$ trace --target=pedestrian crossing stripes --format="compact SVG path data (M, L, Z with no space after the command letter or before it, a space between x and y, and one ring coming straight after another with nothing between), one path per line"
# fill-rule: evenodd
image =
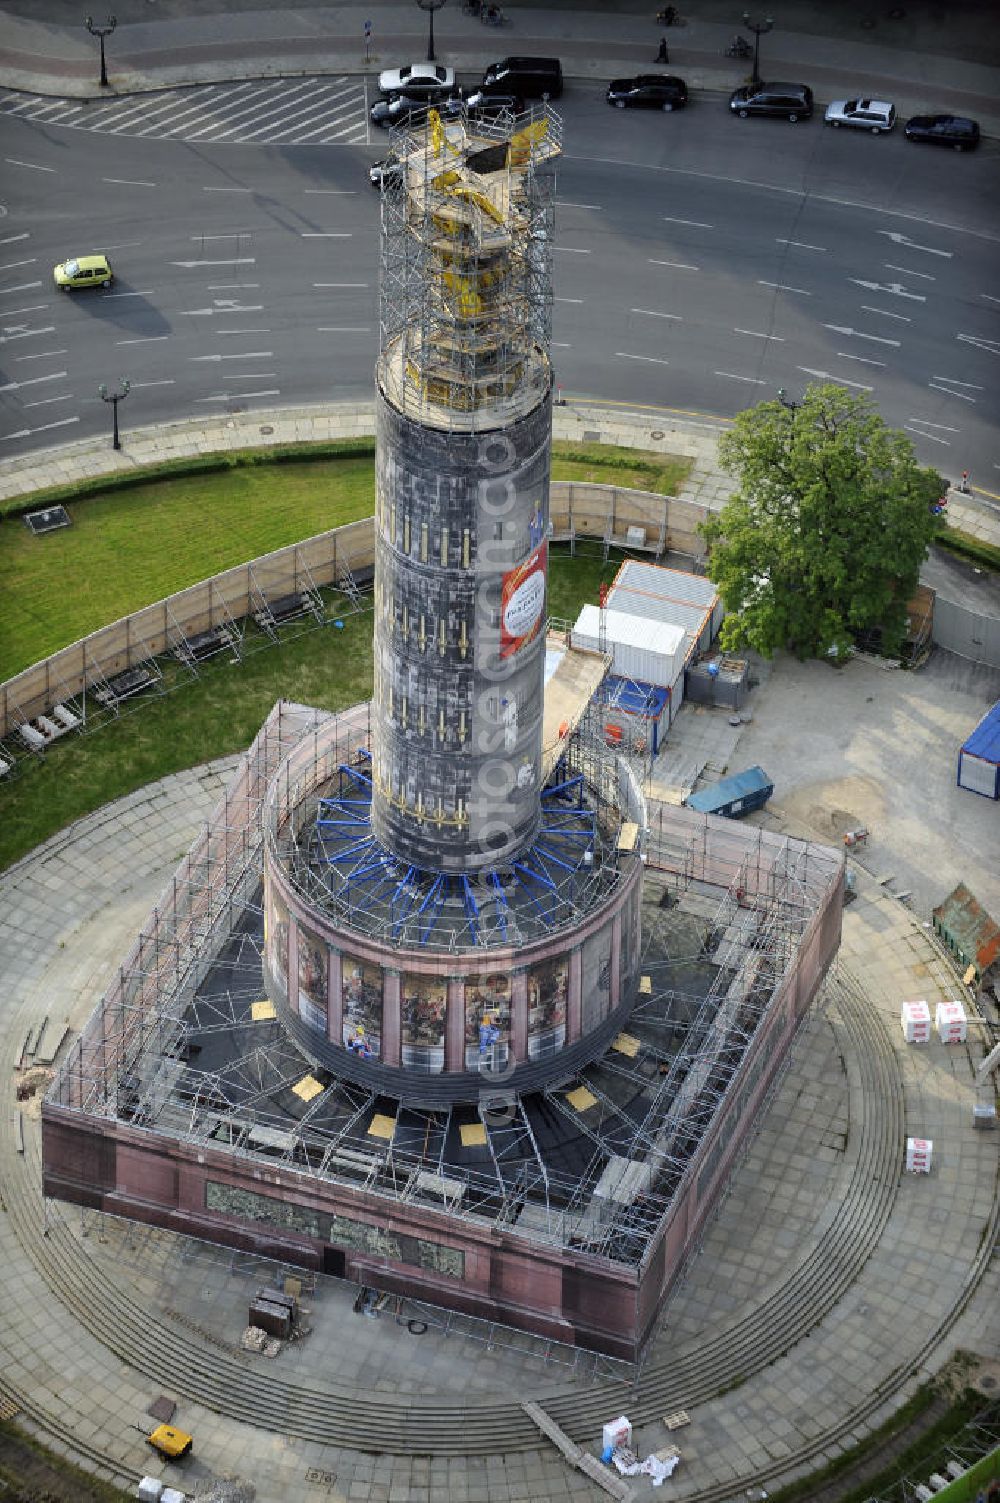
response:
M48 99L13 91L0 91L0 113L48 125L110 135L219 144L303 145L360 144L368 139L364 81L346 76L281 79L194 87L94 101Z

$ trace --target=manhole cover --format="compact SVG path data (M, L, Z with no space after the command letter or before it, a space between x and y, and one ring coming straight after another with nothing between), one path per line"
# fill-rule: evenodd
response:
M651 432L650 436L652 440L662 440L665 436L664 431L660 430L655 430Z
M266 424L260 426L260 433L263 435L271 435L274 431L273 425Z
M588 431L584 431L582 435L583 441L601 442L601 434L599 430L590 430Z

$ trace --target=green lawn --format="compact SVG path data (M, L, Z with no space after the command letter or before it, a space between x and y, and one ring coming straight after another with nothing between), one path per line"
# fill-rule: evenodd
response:
M658 494L675 495L683 485L692 467L692 461L688 458L590 443L563 442L553 443L552 479L588 481L650 491Z

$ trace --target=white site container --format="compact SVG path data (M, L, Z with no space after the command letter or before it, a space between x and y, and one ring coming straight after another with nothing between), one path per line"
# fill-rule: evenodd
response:
M139 1482L136 1495L141 1503L160 1503L163 1490L163 1483L159 1478L144 1476Z
M926 1001L912 1001L902 1003L900 1019L904 1040L909 1043L926 1043L930 1041L931 1025L930 1011Z
M604 1450L621 1446L630 1446L632 1439L632 1425L626 1416L622 1415L617 1419L604 1425L602 1434L603 1438L602 1445Z
M925 1173L930 1172L933 1146L933 1141L917 1138L908 1138L906 1145L906 1172Z
M682 670L687 638L682 627L606 609L604 613L604 648L613 658L612 674L635 681L666 688L671 687ZM599 651L602 645L601 612L599 607L591 604L583 607L572 630L571 639L573 647Z
M954 1000L947 1002L939 1002L936 1007L935 1026L941 1043L962 1043L966 1041L967 1033L967 1019L965 1011L960 1001Z

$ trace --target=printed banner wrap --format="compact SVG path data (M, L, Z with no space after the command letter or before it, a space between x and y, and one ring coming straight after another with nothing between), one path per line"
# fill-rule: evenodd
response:
M537 635L544 617L546 588L547 542L542 542L520 565L504 575L501 597L501 658L510 658Z

